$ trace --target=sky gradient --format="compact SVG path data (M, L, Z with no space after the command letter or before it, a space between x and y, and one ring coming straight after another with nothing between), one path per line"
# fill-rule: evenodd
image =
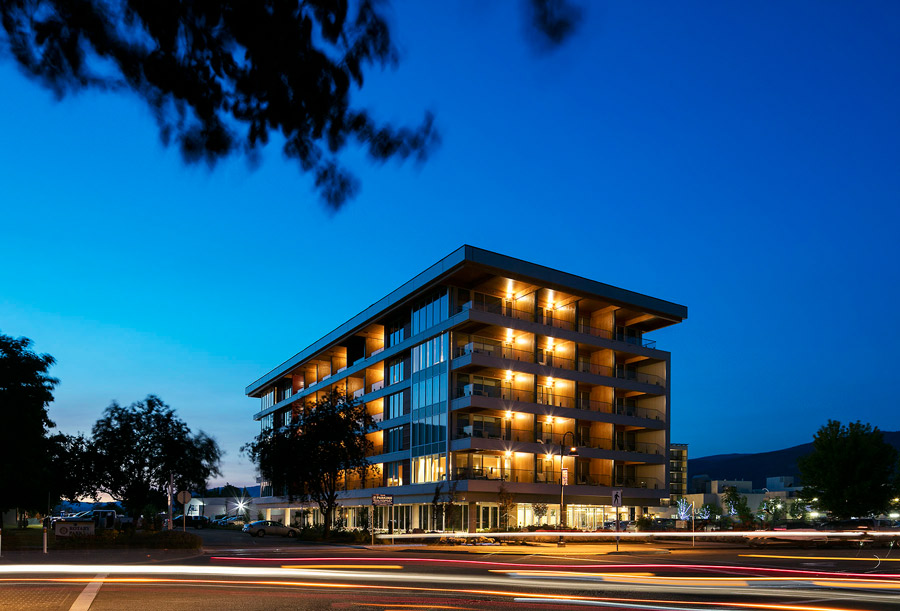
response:
M835 3L585 3L585 22L562 48L543 54L529 41L520 3L465 2L395 2L390 17L402 58L397 71L371 72L356 100L383 119L417 124L425 110L434 110L444 143L425 165L371 164L356 150L343 157L362 180L362 192L344 210L332 215L317 201L310 182L272 143L256 171L238 158L209 169L183 165L177 150L163 148L150 113L130 95L87 93L60 102L21 75L9 58L0 58L0 333L33 338L36 350L57 357L52 373L61 379L50 414L64 432L87 431L111 400L128 403L157 393L190 424L216 437L226 451L222 483L253 484L256 475L238 448L258 432L258 401L242 396L248 384L465 242L688 306L689 320L651 336L672 353L672 441L690 443L690 455L766 451L806 442L827 419L867 421L885 430L900 430L893 352L900 341L897 228L900 223L900 4L893 2Z

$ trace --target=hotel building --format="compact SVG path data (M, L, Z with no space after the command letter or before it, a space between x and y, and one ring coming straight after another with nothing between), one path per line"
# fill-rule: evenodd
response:
M363 480L351 473L342 482L339 518L349 528L363 523L374 493L392 495L394 507L375 508L375 528L386 528L390 519L398 530L481 530L500 526L502 492L511 525L559 524L563 510L569 527L595 529L616 518L610 495L622 490L621 519L632 519L669 496L671 356L645 335L686 319L687 307L470 246L463 246L248 386L245 394L262 402L254 418L264 430L289 423L292 406L336 389L365 404L378 429L368 435L374 447L370 460L375 470ZM268 518L292 523L319 519L318 511L278 496L265 483L258 504ZM453 489L453 511L438 508ZM564 505L559 506L564 483Z

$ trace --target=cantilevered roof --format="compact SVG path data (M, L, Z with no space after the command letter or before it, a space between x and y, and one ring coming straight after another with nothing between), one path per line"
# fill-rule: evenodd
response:
M246 387L246 395L253 395L309 358L336 342L366 326L385 312L418 292L465 265L473 265L487 268L499 274L528 278L546 287L587 296L594 296L618 305L635 307L676 323L687 318L687 307L526 261L468 245L464 245L436 263L309 346Z

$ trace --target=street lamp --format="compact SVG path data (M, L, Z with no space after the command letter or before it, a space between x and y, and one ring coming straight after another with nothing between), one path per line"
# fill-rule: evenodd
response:
M575 433L571 431L564 432L559 441L560 469L560 526L565 529L567 525L566 514L564 504L564 497L565 481L563 477L563 459L565 455L573 456L577 456L577 449L575 446ZM568 447L568 453L566 447L565 442L568 435L572 435L572 445ZM558 543L560 547L565 546L563 535L560 535ZM551 430L551 444L552 442L552 428ZM551 427L553 422L551 419Z

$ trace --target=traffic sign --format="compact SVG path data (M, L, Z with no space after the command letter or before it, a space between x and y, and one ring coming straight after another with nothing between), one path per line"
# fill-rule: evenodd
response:
M393 506L393 495L377 494L372 494L372 506Z
M187 491L181 491L177 493L176 498L179 503L184 504L189 503L193 496Z
M611 505L614 507L622 507L622 489L612 490L612 501Z

